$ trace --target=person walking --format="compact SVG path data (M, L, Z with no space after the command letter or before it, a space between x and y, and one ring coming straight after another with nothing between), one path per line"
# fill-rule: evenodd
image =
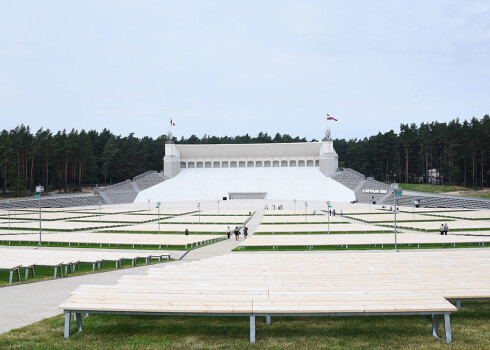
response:
M185 235L189 235L189 232L187 228L185 230Z
M444 228L444 234L447 235L448 233L449 228L447 224L448 223L445 223Z
M240 233L238 228L236 225L234 232L237 242L239 239L239 235Z
M445 230L444 225L445 224L441 224L440 229L440 235L443 235L444 233L444 228Z
M230 239L231 235L231 230L229 226L228 227L226 231L228 239Z
M244 240L247 239L248 233L248 229L245 225L243 229L244 236Z

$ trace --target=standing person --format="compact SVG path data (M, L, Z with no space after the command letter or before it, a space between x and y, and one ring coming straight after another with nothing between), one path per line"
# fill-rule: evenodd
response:
M185 235L189 235L189 232L187 228L185 230Z
M448 223L445 223L444 228L444 234L447 235L448 233L449 228L447 224Z
M444 225L445 224L441 224L440 229L440 235L443 235L444 233L444 228L445 230Z
M231 235L231 230L229 226L228 227L226 231L228 239L230 239Z
M245 225L243 229L244 236L244 240L247 239L248 233L248 229Z
M240 233L238 228L236 225L234 232L237 242L239 239L239 233Z

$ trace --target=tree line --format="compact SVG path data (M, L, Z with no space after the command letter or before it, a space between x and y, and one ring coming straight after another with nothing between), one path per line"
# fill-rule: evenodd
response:
M114 135L110 130L95 131L75 130L54 132L42 128L33 134L29 126L21 125L9 131L3 130L0 135L0 183L3 196L23 196L35 191L36 185L43 185L46 191L80 191L83 186L98 184L110 184L126 180L149 170L162 170L164 153L167 136L163 135L155 139L148 137L138 138L132 133L127 136ZM490 139L490 117L486 115L480 119L475 118L461 123L458 119L445 123L438 122L415 124L401 124L399 134L391 131L362 139L334 139L334 146L339 156L339 166L351 168L381 181L414 182L429 182L429 169L437 169L445 183L477 187L487 185L490 175L489 165ZM201 138L193 134L188 138L173 139L175 143L188 144L268 143L307 142L306 138L295 137L285 134L270 135L261 132L256 136L245 135L220 137L205 135Z
M460 122L458 118L447 123L436 122L417 124L401 124L398 135L392 130L362 139L355 139L347 141L344 139L334 140L334 146L339 156L339 166L348 167L381 181L388 182L423 183L429 183L431 179L431 169L436 169L440 181L444 184L468 187L479 187L488 186L490 175L489 161L490 149L490 118L487 114L482 119L473 118L469 121Z

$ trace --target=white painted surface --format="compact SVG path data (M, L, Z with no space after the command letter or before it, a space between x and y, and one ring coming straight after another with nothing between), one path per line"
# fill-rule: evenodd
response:
M182 169L179 175L141 192L136 196L135 203L145 203L149 200L154 201L158 200L167 201L205 200L215 200L227 197L229 192L267 192L267 200L313 200L322 201L327 200L331 201L346 202L355 200L354 192L348 188L322 174L318 168L314 167L310 168L222 168L200 169Z

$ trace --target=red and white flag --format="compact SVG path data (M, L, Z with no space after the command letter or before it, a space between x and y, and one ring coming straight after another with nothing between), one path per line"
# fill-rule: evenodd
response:
M332 117L328 114L327 115L327 120L331 120L338 121L336 118Z
M170 126L175 126L175 124L171 118L170 121Z

